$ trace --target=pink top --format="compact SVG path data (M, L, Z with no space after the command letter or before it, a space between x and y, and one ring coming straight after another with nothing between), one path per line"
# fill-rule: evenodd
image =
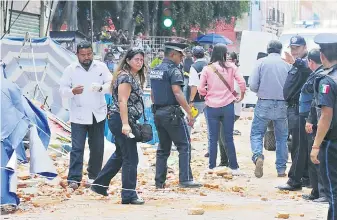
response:
M200 80L200 84L198 87L198 91L200 95L205 96L205 104L210 107L216 108L223 107L231 103L236 99L232 93L234 90L234 80L236 80L239 86L241 93L244 93L246 90L246 83L243 77L238 73L238 69L235 64L230 62L226 62L227 69L220 66L218 62L211 64L218 70L220 74L222 74L224 78L231 88L231 91L229 91L225 84L221 80L218 76L212 69L211 67L205 66L201 73Z

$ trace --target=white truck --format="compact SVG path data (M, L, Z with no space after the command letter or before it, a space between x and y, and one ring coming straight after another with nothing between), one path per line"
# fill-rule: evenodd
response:
M277 39L277 36L271 33L264 32L250 31L243 31L242 34L240 48L240 65L239 70L245 79L247 85L247 89L244 100L242 102L245 107L252 107L256 106L257 98L256 94L250 91L248 81L249 77L253 70L256 64L257 56L258 52L262 52L266 53L267 49L268 42L271 40Z

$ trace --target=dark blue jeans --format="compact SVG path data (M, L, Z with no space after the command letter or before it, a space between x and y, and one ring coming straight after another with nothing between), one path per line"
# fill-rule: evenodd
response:
M226 151L228 155L229 165L230 169L235 169L239 168L237 161L236 152L233 140L233 133L235 116L234 111L234 104L232 103L226 106L218 108L206 107L205 110L205 114L208 128L209 144L209 168L212 169L216 167L217 151L217 145L219 138L220 122L222 123L223 129L223 136L225 140Z
M104 151L104 132L105 120L98 123L93 115L93 125L88 125L73 123L71 123L71 133L72 147L70 155L70 162L68 178L68 182L75 181L80 183L82 179L83 165L83 159L85 143L87 134L88 134L88 141L90 152L88 166L88 175L89 179L95 179L100 171L102 166L103 157Z
M95 188L99 191L105 191L107 190L111 180L119 171L122 167L122 191L121 195L124 202L128 202L134 199L138 198L135 190L137 181L137 172L138 160L137 143L134 139L126 137L122 132L122 122L120 116L121 115L117 113L111 115L109 121L109 128L115 138L115 142L116 150L109 159L104 167L95 180L93 184L97 184L105 186L105 187L94 185Z

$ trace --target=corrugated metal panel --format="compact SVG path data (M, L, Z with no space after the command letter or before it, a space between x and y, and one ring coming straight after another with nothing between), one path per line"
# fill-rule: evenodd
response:
M11 28L9 36L21 36L19 37L25 36L26 32L29 32L31 37L38 38L40 34L40 17L39 15L27 14L21 14L14 24ZM19 14L20 13L12 11L12 15L11 24L13 24L13 23Z

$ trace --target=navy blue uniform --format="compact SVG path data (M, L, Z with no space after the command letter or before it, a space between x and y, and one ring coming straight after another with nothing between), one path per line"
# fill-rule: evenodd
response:
M318 118L320 117L320 108L324 107L328 107L333 109L333 116L330 128L323 142L320 147L319 158L320 163L319 165L325 192L329 203L328 220L337 220L337 66L330 69L325 71L327 75L317 79L315 83L315 97L317 106L317 110Z
M171 151L172 141L173 141L179 153L179 179L180 183L193 181L193 178L190 166L191 154L190 138L188 132L186 123L184 119L184 115L176 99L172 90L172 85L177 85L184 86L184 79L183 74L175 63L165 58L162 63L152 70L150 74L151 86L154 105L154 114L155 124L158 132L159 140L159 145L157 150L155 183L157 187L161 187L165 184L167 172L167 160Z

